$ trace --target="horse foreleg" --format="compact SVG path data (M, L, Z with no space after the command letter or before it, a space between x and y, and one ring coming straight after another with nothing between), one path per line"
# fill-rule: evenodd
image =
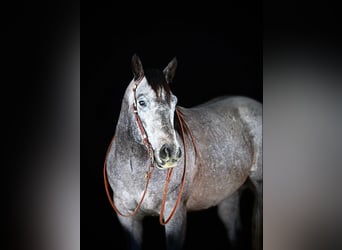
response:
M179 204L176 211L171 219L165 226L166 242L167 246L167 250L181 250L184 244L186 232L186 208L181 204ZM169 215L170 214L173 207L166 207L165 209L164 220L166 220Z
M140 250L142 245L143 227L142 218L136 216L132 217L128 217L118 216L119 220L125 232L127 239L128 249L133 250Z
M218 215L221 220L223 223L227 232L228 238L232 248L234 249L237 248L238 244L238 233L239 233L241 229L240 208L240 196L241 192L242 191L238 190L230 196L222 201L218 204Z
M263 182L259 180L254 180L251 178L252 185L252 189L255 195L255 200L253 210L252 230L253 242L253 249L255 250L259 250L263 249L263 192L262 190L263 186Z

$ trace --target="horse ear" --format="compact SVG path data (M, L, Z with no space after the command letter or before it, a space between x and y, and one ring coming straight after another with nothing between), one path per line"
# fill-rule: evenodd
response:
M166 67L163 71L164 74L166 79L167 83L171 83L174 77L177 66L177 60L175 56Z
M132 58L132 69L134 77L134 80L136 80L143 76L144 74L144 72L142 64L140 59L135 53Z

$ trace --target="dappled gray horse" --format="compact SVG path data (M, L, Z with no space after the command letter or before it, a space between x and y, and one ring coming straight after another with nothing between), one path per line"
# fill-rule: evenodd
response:
M226 228L228 237L233 246L237 239L237 232L241 225L239 211L239 197L244 187L249 186L255 193L253 216L253 249L262 249L262 105L255 100L245 97L221 97L191 108L177 106L177 98L172 94L169 85L174 76L177 65L175 57L164 70L145 70L138 56L134 55L132 59L133 78L127 88L122 101L121 111L116 127L115 134L107 151L104 167L104 179L108 197L118 216L120 222L128 236L131 249L140 249L142 244L143 226L142 220L146 216L159 216L161 224L165 226L167 249L181 249L186 235L186 217L188 211L202 210L217 205L219 215ZM109 194L107 177L113 194Z

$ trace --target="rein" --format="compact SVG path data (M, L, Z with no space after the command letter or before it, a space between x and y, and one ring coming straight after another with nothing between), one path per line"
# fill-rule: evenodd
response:
M143 192L142 196L133 212L126 214L122 213L116 206L109 192L107 176L106 169L106 160L112 144L114 140L114 136L107 150L104 165L103 171L104 179L104 184L107 196L112 207L116 213L124 217L130 217L135 215L140 207L144 199L154 168L153 164L154 162L153 150L145 130L143 126L137 111L136 98L136 90L143 77L142 75L136 82L133 87L134 99L133 105L133 109L135 117L137 123L143 139L143 143L147 149L151 161L148 167L148 170L145 176L146 182ZM186 149L185 134L183 124L183 122L188 132L189 130L187 125L182 116L181 112L176 108L176 113L181 129L181 134L183 142L184 156L184 165L180 188L176 202L168 218L164 222L164 213L165 205L167 197L168 185L170 181L173 169L174 168L168 168L164 187L163 196L161 205L159 221L161 225L166 225L170 221L174 214L180 202L185 182L186 166ZM193 144L195 148L196 155L198 155L198 151L193 139L191 132L190 132L190 136Z

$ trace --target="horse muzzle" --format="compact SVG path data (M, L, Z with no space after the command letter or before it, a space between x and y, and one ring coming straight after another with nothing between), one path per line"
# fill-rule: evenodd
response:
M182 153L180 147L176 147L175 145L165 144L164 144L159 151L157 162L157 167L160 169L165 169L175 167L178 163L178 162L181 157Z

